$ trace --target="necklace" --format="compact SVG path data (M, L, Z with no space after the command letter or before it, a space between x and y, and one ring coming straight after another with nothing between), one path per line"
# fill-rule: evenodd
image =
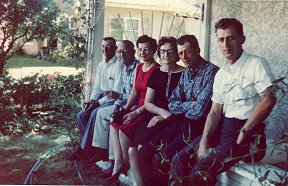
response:
M171 74L173 73L169 72L168 73L168 78L166 88L166 90L165 95L167 99L169 95L169 91L171 79Z
M156 64L156 62L154 60L152 64L150 64L147 68L144 63L144 66L143 64L142 70L145 72L150 71L148 70Z

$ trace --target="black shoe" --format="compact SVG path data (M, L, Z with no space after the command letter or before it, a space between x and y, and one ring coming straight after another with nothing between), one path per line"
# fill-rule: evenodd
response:
M129 169L126 165L122 165L114 175L112 175L106 179L106 182L116 182L118 179L120 175L120 174L124 174L126 176L128 175L128 171Z
M81 155L83 154L83 151L80 147L78 148L73 152L72 151L72 155L71 153L70 156L66 159L70 161L79 160Z
M108 153L107 149L103 149L94 147L94 148L89 149L89 151L85 152L81 158L81 159L85 160L83 162L90 164L95 164L97 162L102 160L103 161L107 161L109 160Z

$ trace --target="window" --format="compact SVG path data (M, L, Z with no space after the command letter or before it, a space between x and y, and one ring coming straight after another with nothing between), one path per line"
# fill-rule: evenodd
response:
M136 40L139 36L139 24L140 20L138 19L132 19L132 20L129 18L111 18L110 22L111 22L110 26L110 30L111 36L115 38L118 41L125 39L127 39L133 42L136 42ZM135 31L135 35L134 37L134 33ZM133 29L134 27L134 31Z

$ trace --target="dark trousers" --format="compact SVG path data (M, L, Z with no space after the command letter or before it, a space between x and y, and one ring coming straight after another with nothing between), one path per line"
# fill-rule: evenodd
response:
M237 139L240 131L244 124L245 124L246 120L242 120L234 119L224 118L222 129L220 134L216 134L213 139L211 139L212 145L211 143L212 148L210 154L205 158L201 160L197 159L197 151L201 137L201 136L194 139L191 144L188 145L177 154L173 157L171 170L173 173L173 179L169 181L173 182L179 185L191 185L195 186L208 185L214 185L216 182L216 176L220 173L224 171L228 168L232 166L242 159L247 160L252 157L248 154L254 155L255 160L259 160L263 158L265 154L266 142L265 143L264 127L259 127L256 132L262 136L257 153L253 154L250 150L250 146L248 145L244 147L237 144ZM250 142L254 141L256 136L251 136ZM225 158L232 158L228 161L225 161ZM206 182L202 179L206 177Z
M150 183L154 185L157 183L157 185L167 185L168 181L168 174L167 174L170 169L170 163L172 158L177 152L183 148L188 144L196 137L202 134L204 126L205 119L197 120L191 120L186 118L172 123L167 123L167 127L160 131L160 133L155 136L139 150L139 156L141 168L142 173L145 185L149 185Z

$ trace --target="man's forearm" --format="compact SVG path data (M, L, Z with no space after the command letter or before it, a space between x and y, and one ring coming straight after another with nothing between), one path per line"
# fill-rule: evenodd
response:
M251 130L261 123L268 117L277 101L276 98L272 92L268 92L262 96L255 108L251 116L247 121L244 126L244 128L247 128L247 130Z
M209 140L218 129L219 131L219 127L222 116L222 113L223 105L218 104L213 102L211 109L208 115L206 120L204 129L203 134L201 140L202 143L209 144Z
M106 91L104 95L106 95L108 98L117 99L120 97L120 94L116 92L111 90L112 91Z

